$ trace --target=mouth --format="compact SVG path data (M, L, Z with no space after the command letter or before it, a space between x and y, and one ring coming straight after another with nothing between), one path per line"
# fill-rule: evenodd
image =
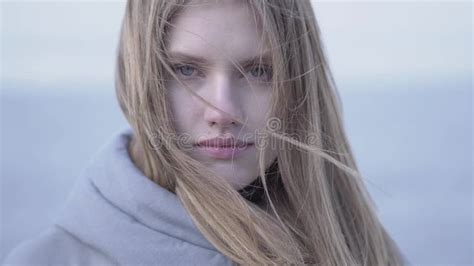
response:
M254 145L253 143L240 143L233 145L209 145L197 144L196 146L198 150L202 153L207 156L215 159L228 160L235 159L241 156L246 152L250 150Z
M212 145L200 144L196 144L197 147L204 148L224 149L235 149L244 148L250 145L253 145L253 143L238 143L240 144L226 145Z
M199 147L218 148L223 149L227 149L246 148L244 147L254 144L243 140L239 140L231 137L229 138L214 138L201 141L195 144Z

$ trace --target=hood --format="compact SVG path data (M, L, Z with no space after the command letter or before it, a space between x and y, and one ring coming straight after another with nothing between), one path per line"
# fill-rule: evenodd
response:
M191 250L207 253L212 257L216 257L217 251L199 231L176 195L161 187L147 178L135 165L130 158L127 147L132 135L132 129L128 127L116 133L93 157L81 173L64 207L55 220L55 224L61 227L87 244L114 258L121 264L137 263L137 257L140 264L154 264L158 257L188 254Z

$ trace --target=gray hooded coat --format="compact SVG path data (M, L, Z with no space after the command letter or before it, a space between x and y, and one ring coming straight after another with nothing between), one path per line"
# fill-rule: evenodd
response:
M52 226L36 238L23 242L10 253L4 262L5 265L232 265L231 261L213 247L197 228L175 194L157 185L150 180L134 165L129 156L127 148L132 132L130 128L125 128L113 136L110 141L101 148L81 174L67 202Z

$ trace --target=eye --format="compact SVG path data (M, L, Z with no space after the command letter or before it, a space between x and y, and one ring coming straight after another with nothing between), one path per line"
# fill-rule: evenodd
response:
M179 72L179 74L181 74L188 77L192 76L195 71L196 73L196 69L193 66L189 65L177 65L176 67L175 65L175 70Z
M253 78L262 78L266 80L270 79L272 75L272 70L270 66L266 65L256 65L251 68L250 71L249 71Z

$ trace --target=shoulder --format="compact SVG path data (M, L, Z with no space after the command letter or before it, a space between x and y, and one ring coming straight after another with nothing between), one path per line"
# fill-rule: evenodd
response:
M10 252L3 263L3 265L89 265L116 265L113 261L96 249L84 243L63 229L57 226L52 226L38 236L32 239L23 242Z

